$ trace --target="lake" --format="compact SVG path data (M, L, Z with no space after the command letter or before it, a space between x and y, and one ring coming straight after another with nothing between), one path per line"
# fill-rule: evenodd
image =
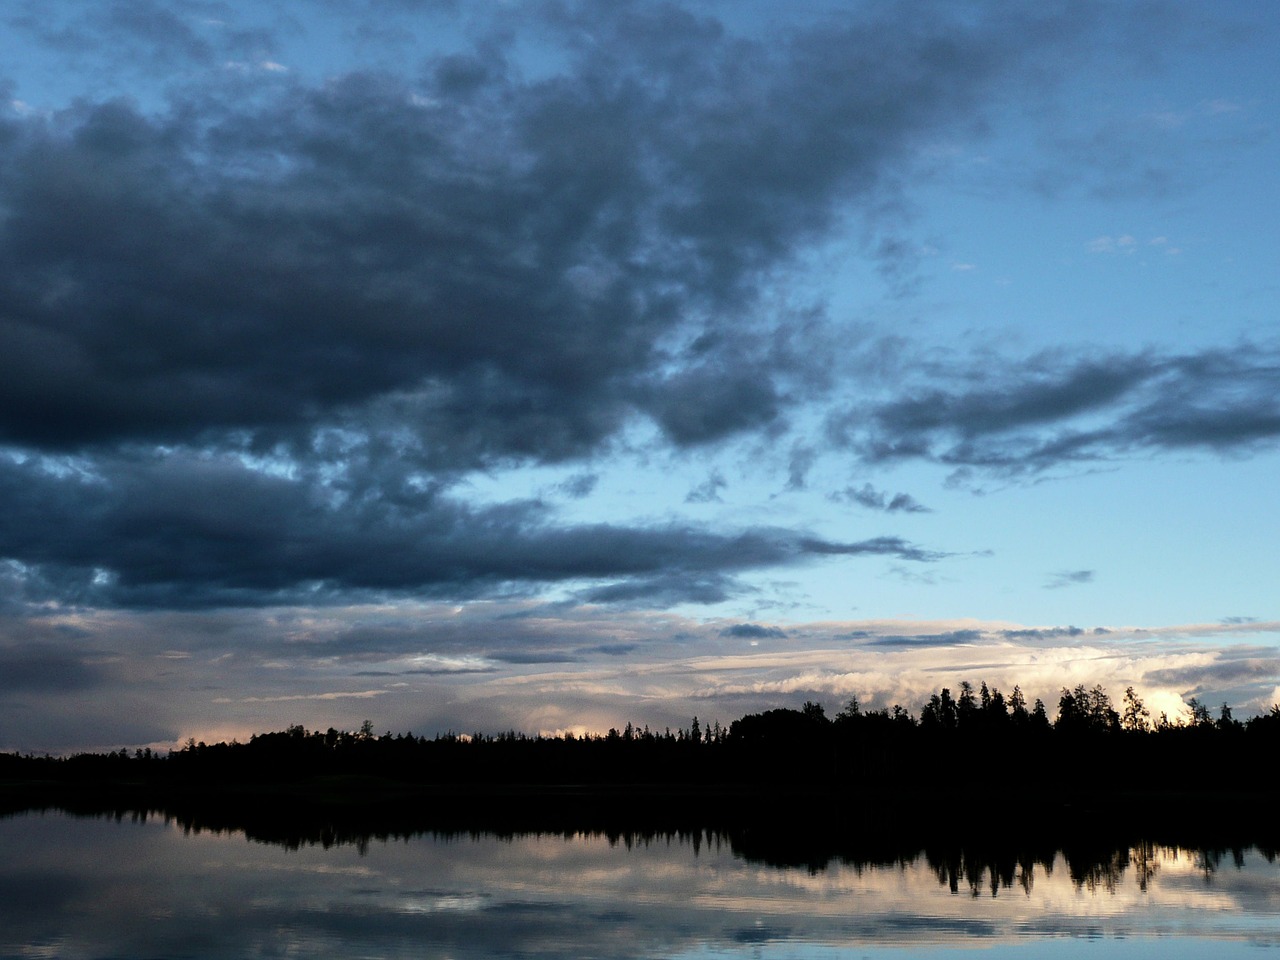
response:
M802 866L752 853L741 838L709 831L660 834L416 834L351 842L266 843L237 830L194 830L160 816L87 817L46 810L0 818L0 957L229 957L675 957L701 960L864 957L1280 957L1280 863L1256 848L1216 851L1141 844L1084 851L910 849L872 861L840 856Z

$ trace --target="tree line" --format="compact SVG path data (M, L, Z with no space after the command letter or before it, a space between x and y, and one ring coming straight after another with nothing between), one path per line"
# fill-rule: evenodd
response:
M164 784L255 784L359 776L412 784L730 784L796 788L839 788L851 796L881 796L939 790L962 804L975 795L993 796L1015 788L1154 790L1260 790L1262 760L1280 748L1280 708L1240 722L1225 703L1215 716L1195 699L1187 717L1153 716L1131 686L1116 705L1102 686L1062 688L1053 721L1042 701L1028 702L1017 685L1007 697L993 685L965 683L933 693L916 716L901 706L865 710L853 697L831 718L818 702L746 715L725 726L693 719L687 727L657 731L629 724L597 735L532 735L511 731L495 734L376 734L369 720L357 731L310 731L300 725L251 737L247 742L189 742L180 749L159 753L148 749L56 758L0 754L0 777L88 782L118 780Z

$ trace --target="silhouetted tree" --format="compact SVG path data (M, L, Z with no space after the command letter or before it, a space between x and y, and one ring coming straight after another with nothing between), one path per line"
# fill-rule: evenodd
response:
M1225 702L1221 706L1220 716L1216 724L1218 730L1224 732L1234 732L1242 729L1243 725L1238 721L1233 719L1233 715L1231 707Z
M927 703L922 707L921 716L921 726L926 729L948 731L956 729L958 720L958 713L956 704L952 697L949 688L943 687L940 692L932 695Z
M1022 729L1029 724L1030 716L1027 709L1025 697L1019 686L1015 684L1009 699L1010 719L1015 728Z
M1050 730L1050 723L1047 716L1047 711L1045 705L1041 699L1037 698L1035 702L1031 713L1029 726L1033 731L1044 732Z
M960 693L956 705L958 726L963 729L972 729L979 709L972 684L967 680L961 682Z
M1081 683L1074 690L1062 689L1059 701L1059 713L1054 725L1056 729L1064 733L1075 733L1086 732L1103 733L1118 730L1120 726L1120 715L1112 708L1109 697L1100 685L1096 685L1089 691Z
M1187 705L1190 711L1190 715L1191 725L1195 727L1205 727L1212 726L1213 722L1208 707L1200 702L1196 697L1191 697L1188 701Z
M1136 693L1133 686L1127 686L1123 706L1122 726L1126 730L1132 732L1147 732L1149 725L1150 713Z
M1120 717L1117 711L1113 709L1110 699L1101 685L1096 685L1088 692L1088 715L1090 729L1096 732L1113 732L1120 729Z
M1054 729L1061 733L1077 733L1088 729L1088 696L1082 683L1073 690L1063 687L1060 693L1057 716L1054 722Z
M1009 718L1007 705L1004 696L998 688L992 688L988 696L984 697L983 715L989 728L996 730L1002 730L1008 726ZM987 690L984 682L982 689Z
M657 734L630 724L602 735L527 736L512 730L497 734L374 735L369 721L357 732L309 731L300 725L251 737L248 743L205 744L190 737L185 747L163 756L127 748L55 761L40 778L64 776L80 782L166 780L182 784L234 784L296 783L310 777L373 775L415 783L792 783L805 786L895 784L907 795L931 790L938 769L960 767L991 755L1018 755L1021 781L1036 789L1059 786L1063 770L1089 769L1093 780L1124 780L1127 771L1182 765L1244 770L1257 758L1280 754L1280 704L1242 724L1225 703L1216 722L1196 697L1190 702L1192 724L1172 723L1163 713L1152 731L1148 712L1132 687L1126 689L1121 716L1100 685L1061 690L1058 720L1051 727L1042 700L1029 712L1021 688L1015 685L1007 705L999 690L983 682L976 697L970 684L961 685L961 698L976 705L962 727L960 706L946 687L931 696L922 708L919 725L902 706L866 710L852 697L833 722L815 700L798 709L777 709L735 720L727 730L716 721L708 729L695 716L689 728ZM1148 732L1144 737L1112 735L1118 730ZM1137 792L1157 788L1138 783Z

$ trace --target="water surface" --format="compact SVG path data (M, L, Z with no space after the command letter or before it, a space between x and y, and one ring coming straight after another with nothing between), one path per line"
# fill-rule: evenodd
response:
M7 957L628 957L736 958L981 957L1280 957L1280 865L1257 850L1201 851L1143 844L1114 850L980 856L961 850L909 850L876 863L837 858L821 866L787 866L744 855L735 838L710 832L609 838L598 834L426 834L353 844L303 843L295 848L252 840L239 831L193 831L160 817L89 818L48 811L0 819L0 956Z

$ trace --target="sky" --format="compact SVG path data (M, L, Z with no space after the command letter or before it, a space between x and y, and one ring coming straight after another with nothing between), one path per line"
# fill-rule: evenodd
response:
M0 0L0 749L60 752L238 738L288 725L401 732L600 731L629 722L664 729L816 700L832 715L849 699L916 710L933 690L969 679L1055 703L1062 686L1134 687L1154 713L1178 717L1191 697L1246 717L1280 700L1276 479L1280 461L1278 8L1270 2L622 2L389 0Z

